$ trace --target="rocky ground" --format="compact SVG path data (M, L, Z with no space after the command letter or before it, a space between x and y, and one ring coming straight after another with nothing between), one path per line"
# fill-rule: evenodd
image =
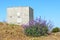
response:
M9 25L5 23L0 23L0 40L60 40L60 32L56 33L52 33L51 35L38 37L27 37L25 34L24 36L23 28L21 26L15 25Z

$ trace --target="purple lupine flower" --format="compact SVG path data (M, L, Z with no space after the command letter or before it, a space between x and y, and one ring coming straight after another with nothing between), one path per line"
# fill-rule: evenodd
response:
M52 29L54 25L53 26L51 21L50 20L47 24L49 30L53 30Z
M45 27L46 25L46 21L44 19L42 23Z
M38 21L41 22L41 17L39 17Z
M32 27L33 26L42 27L46 27L47 26L50 30L52 27L52 25L50 25L50 21L48 24L46 20L42 20L41 18L42 17L38 18L35 20L30 20L27 24L23 24L23 28Z

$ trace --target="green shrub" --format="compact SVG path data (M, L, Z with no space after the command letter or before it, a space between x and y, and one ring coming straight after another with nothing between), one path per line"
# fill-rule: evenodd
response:
M49 26L49 22L48 24L46 20L38 19L36 20L29 21L29 25L25 24L27 25L22 25L25 30L24 29L24 33L28 36L32 36L36 37L41 36L48 35L49 28L53 27L50 25Z
M38 27L30 27L25 29L25 34L28 36L40 36L41 35L40 32L40 28L38 31Z
M47 34L48 28L46 27L41 27L43 28L39 27L33 26L31 27L27 27L25 30L25 34L28 36L32 36L36 37L40 36L45 35Z
M59 32L60 30L58 27L56 27L52 29L52 32L56 33L54 32Z

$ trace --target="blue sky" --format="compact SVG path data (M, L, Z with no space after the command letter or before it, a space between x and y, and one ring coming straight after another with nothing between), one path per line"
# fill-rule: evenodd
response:
M12 7L25 6L29 6L33 8L34 10L34 20L35 18L41 16L44 20L44 18L49 21L50 19L54 25L60 27L60 0L0 0L0 21L2 21L6 20L6 8L8 7Z

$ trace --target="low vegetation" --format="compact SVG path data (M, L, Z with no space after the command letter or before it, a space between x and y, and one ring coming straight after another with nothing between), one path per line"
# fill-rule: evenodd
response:
M29 22L31 24L27 26L28 25L24 26L25 28L24 27L25 30L24 31L27 36L39 37L40 36L48 35L48 30L49 30L47 26L49 25L47 25L45 20L38 19L38 20L33 21L35 20L33 20Z
M52 31L53 33L60 32L60 28L56 27L52 29Z

